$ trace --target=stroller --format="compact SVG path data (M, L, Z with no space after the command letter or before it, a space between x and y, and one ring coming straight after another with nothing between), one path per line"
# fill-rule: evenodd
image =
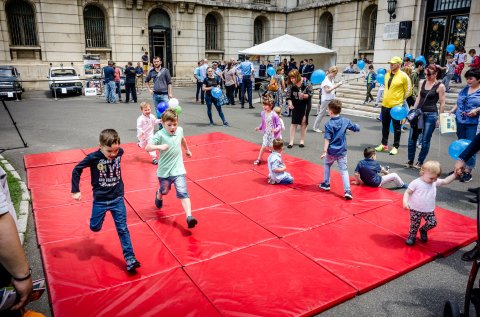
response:
M466 317L470 316L470 304L473 304L474 308L475 308L476 316L480 316L480 287L474 288L475 281L480 267L480 258L476 258L473 262L472 266L468 280L467 285L465 296L463 314L460 312L460 308L455 302L447 301L444 306L443 317ZM477 247L480 247L480 203L477 202ZM480 194L480 188L476 194L479 202Z

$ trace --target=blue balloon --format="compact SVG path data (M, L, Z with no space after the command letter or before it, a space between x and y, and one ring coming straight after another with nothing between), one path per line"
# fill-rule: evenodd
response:
M276 73L275 69L272 67L268 67L267 70L267 74L270 76L274 76Z
M471 142L471 140L464 139L460 139L451 143L448 150L449 151L449 155L455 160L457 160L459 156L468 146Z
M406 55L405 53L405 58L409 58L411 62L412 60L413 62L413 55L409 53L407 53Z
M380 73L379 73L376 78L376 80L378 84L382 85L384 84L384 80L385 78L384 74Z
M416 57L415 62L421 61L426 67L427 63L425 57L423 55L419 55L421 56Z
M312 73L310 81L311 81L312 85L317 85L322 83L326 76L326 75L325 71L321 70L322 69L317 69Z
M157 108L157 116L160 117L163 112L169 107L167 102L163 101L162 101L158 103Z
M365 62L363 60L359 60L357 64L357 65L360 70L364 70L363 69L365 66Z
M453 44L449 44L448 46L447 44L446 50L449 54L450 53L454 52L455 48L455 45Z
M378 71L378 75L379 74L385 75L386 74L386 70L384 68L380 68Z
M393 119L398 120L402 120L407 117L408 111L405 107L401 106L395 106L390 110L390 114Z
M211 90L211 93L213 97L218 99L219 98L222 96L222 90L218 87L216 87Z

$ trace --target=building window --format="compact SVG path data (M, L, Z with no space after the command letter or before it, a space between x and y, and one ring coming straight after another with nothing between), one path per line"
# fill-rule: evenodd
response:
M333 17L331 13L327 12L320 17L319 28L319 45L330 49L332 48L332 44L333 24Z
M361 31L360 40L360 50L374 50L375 44L375 39L377 19L377 5L369 5L365 10L362 17Z
M430 11L436 12L452 10L465 9L470 8L471 4L471 0L436 0L432 1L429 1L427 9Z
M84 9L84 22L85 42L87 48L94 47L94 48L101 47L107 47L107 41L105 23L105 16L103 12L99 7L92 5L87 5Z
M217 19L213 14L209 14L206 16L205 25L205 33L206 31L205 38L206 39L205 46L206 50L218 50L220 49L219 44L219 28Z
M9 1L6 5L6 14L8 18L8 25L10 32L12 46L38 46L37 37L35 17L34 11L31 5L25 1L21 0L16 0L14 1Z
M265 42L264 33L265 35L265 27L264 22L261 17L257 17L254 22L254 45L260 44L264 42Z

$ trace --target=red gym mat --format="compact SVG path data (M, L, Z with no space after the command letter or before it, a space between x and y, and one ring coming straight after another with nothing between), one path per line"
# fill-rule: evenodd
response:
M182 269L178 268L143 279L137 280L107 289L98 289L95 293L91 293L84 296L64 300L53 304L53 311L62 312L61 316L77 317L92 316L99 317L166 316L187 316L210 317L221 316L213 306L185 273Z
M92 210L92 201L88 201L77 204L58 206L35 210L34 214L37 231L38 243L41 245L47 243L65 240L80 237L90 236L92 233L89 227ZM142 221L129 205L126 205L127 213L127 224L134 224ZM109 230L115 230L114 222L110 212L107 212L103 226L102 231Z
M185 267L187 273L220 312L224 316L302 316L311 315L355 296L356 291L344 282L303 255L294 250L282 241L276 239L218 257Z
M171 252L174 254L183 266L217 257L274 238L276 237L227 205L221 205L221 206L210 208L192 213L201 225L191 230L186 229L186 220L184 214L171 217L167 217L157 220L148 221L147 223L160 238ZM237 229L242 227L242 231Z
M317 187L323 179L323 167L283 153L287 169L296 178L293 185L268 185L267 152L261 165L253 165L261 146L219 132L187 137L193 156L185 161L193 214L199 221L197 227L188 230L183 209L174 189L165 197L162 210L153 206L158 183L156 169L147 153L135 144L121 144L125 151L122 163L128 224L136 256L142 264L136 274L127 274L118 236L108 212L101 232L89 231L92 197L89 172L85 169L81 179L82 202L71 200L71 172L77 161L97 148L25 156L28 185L31 190L34 215L54 316L253 316L301 316L312 315L386 282L474 240L476 233L474 220L440 208L436 212L439 226L429 232L429 241L409 247L404 244L409 224L409 212L401 208L401 192L363 186L352 186L354 201L344 201L342 180L335 166L332 171L332 191L326 192Z
M433 259L436 254L420 246L412 248L405 245L405 240L388 231L355 217L349 217L311 230L286 237L284 241L292 245L299 251L315 261L337 276L351 285L360 292L365 292L384 283ZM336 246L328 248L324 246Z

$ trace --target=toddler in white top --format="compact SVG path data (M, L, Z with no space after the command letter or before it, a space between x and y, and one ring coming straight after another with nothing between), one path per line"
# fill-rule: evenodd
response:
M407 245L412 246L416 240L417 231L420 231L421 242L426 242L428 239L427 231L435 227L437 224L436 218L434 213L436 196L436 187L446 185L454 181L457 176L455 172L444 179L437 178L441 175L441 167L439 161L426 161L422 166L420 170L420 177L410 183L403 197L403 207L410 210L410 226L409 235L406 241ZM420 228L421 218L425 218L425 224Z
M274 107L273 111L278 115L280 122L281 129L280 130L280 134L278 136L279 139L283 139L282 136L282 131L285 131L285 126L284 122L282 118L281 111L282 111L281 107L277 107L279 106L275 107Z
M138 145L140 148L144 149L148 143L149 139L154 136L154 129L155 125L161 123L161 119L157 119L151 112L151 105L147 102L141 102L140 107L142 114L137 119L137 139L139 140ZM157 155L156 151L150 151L149 153L152 158L152 164L158 164Z

